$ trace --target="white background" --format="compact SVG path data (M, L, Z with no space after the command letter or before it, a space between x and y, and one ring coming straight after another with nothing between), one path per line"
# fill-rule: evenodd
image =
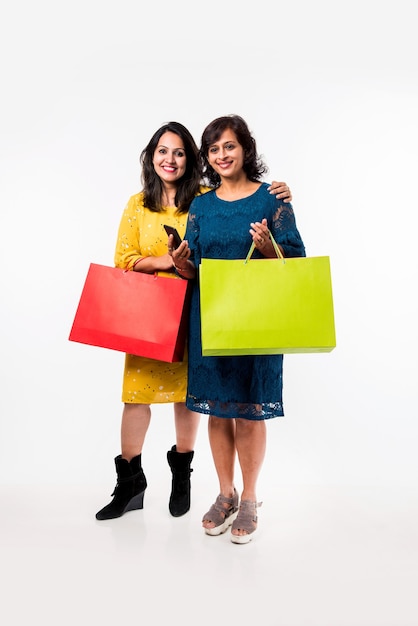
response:
M128 197L140 190L139 154L155 130L166 121L177 120L188 126L198 143L204 126L216 116L236 112L246 119L269 166L268 180L284 180L291 186L297 222L309 255L331 256L338 346L331 354L285 356L284 386L285 418L270 423L268 452L260 484L305 485L416 486L418 481L416 364L417 330L416 186L418 129L417 41L412 2L256 2L112 2L105 1L31 2L18 0L3 10L0 25L1 78L0 155L1 364L0 481L7 484L90 483L113 481L113 458L119 451L120 398L124 355L67 341L89 262L112 265L118 224ZM174 440L171 406L156 407L144 454L157 472ZM213 476L203 417L195 454L201 473Z

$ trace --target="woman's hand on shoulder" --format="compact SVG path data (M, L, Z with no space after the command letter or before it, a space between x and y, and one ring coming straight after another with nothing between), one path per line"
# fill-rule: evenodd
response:
M280 182L272 181L271 185L268 188L270 194L275 195L277 199L280 199L284 202L292 202L292 196L289 186L284 182Z

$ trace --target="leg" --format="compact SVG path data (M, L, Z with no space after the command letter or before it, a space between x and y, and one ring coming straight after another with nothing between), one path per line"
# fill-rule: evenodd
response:
M121 448L122 454L115 458L117 478L117 484L112 494L113 500L96 514L96 518L100 520L112 519L121 516L127 511L143 508L144 493L147 486L147 482L142 467L141 453L146 433L149 426L151 413L149 405L133 404L125 404L123 409L121 429Z
M176 451L181 453L193 451L200 422L200 414L192 411L187 408L185 403L178 402L174 404L175 427L176 435Z
M179 402L174 404L176 439L176 443L167 454L167 458L172 474L172 487L169 502L169 511L175 518L183 515L189 511L190 507L191 482L190 478L192 470L190 466L194 455L194 446L200 419L200 414L190 411L185 404Z
M232 520L227 518L235 514L237 505L237 496L234 485L234 471L236 452L235 444L236 428L235 419L230 419L218 418L214 416L210 416L208 422L209 441L220 487L220 495L210 511L204 516L202 524L206 531L221 528L220 532L223 532ZM215 521L211 519L215 514L217 510L218 515ZM226 509L224 514L222 509Z
M241 497L242 500L247 500L256 501L256 487L259 474L264 460L266 448L266 425L264 420L256 421L248 420L240 418L236 420L236 445L240 467L241 467L243 483L243 491Z
M235 443L236 431L236 420L232 419L218 418L214 416L210 416L208 422L208 429L210 446L220 486L220 493L227 497L232 497L234 490L234 471L236 451Z
M129 461L134 457L141 454L146 434L150 423L151 415L151 410L149 405L143 404L125 404L123 409L121 429L121 447L122 457Z
M266 445L266 428L265 421L253 421L242 419L237 419L236 434L236 443L239 461L242 473L243 485L243 490L241 498L241 503L238 515L232 526L232 541L236 543L246 543L252 539L257 528L257 519L256 510L258 505L256 497L256 489L258 477L260 472L265 455Z
M141 453L147 430L149 426L151 414L150 405L138 404L125 404L123 409L121 429L121 453L115 459L117 478L117 484L112 494L113 500L96 514L96 519L101 520L111 519L122 516L127 511L143 508L144 493L148 484L142 468Z

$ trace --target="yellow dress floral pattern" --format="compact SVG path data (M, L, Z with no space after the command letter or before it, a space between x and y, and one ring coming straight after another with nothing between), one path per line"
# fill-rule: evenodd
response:
M132 267L136 260L146 256L161 256L167 252L167 235L162 224L167 224L176 228L182 238L184 237L187 220L187 213L181 214L176 213L176 207L165 207L165 213L153 212L143 206L143 193L138 193L130 198L124 210L120 223L117 239L115 254L115 266L122 268ZM122 402L127 403L142 403L146 404L184 402L186 397L187 375L187 353L181 363L168 363L129 354L126 354L123 379ZM161 275L169 276L176 280L183 280L171 272L161 272ZM203 187L201 193L207 190Z

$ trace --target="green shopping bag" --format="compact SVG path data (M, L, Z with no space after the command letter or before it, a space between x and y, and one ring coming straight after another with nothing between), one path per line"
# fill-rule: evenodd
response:
M270 234L278 258L268 259L250 259L254 249L253 243L245 260L202 259L199 268L202 343L202 356L260 355L267 354L329 352L335 348L336 342L330 263L329 256L284 258L274 240Z

